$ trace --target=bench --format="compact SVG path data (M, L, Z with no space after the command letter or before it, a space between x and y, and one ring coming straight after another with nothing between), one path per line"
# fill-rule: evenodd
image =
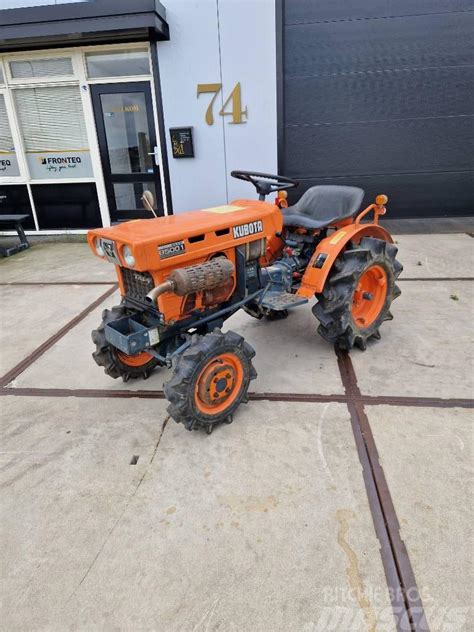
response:
M30 218L30 216L25 214L7 214L5 215L0 215L0 230L13 227L16 231L21 242L9 247L4 247L0 245L0 256L7 257L26 249L31 248L21 223Z

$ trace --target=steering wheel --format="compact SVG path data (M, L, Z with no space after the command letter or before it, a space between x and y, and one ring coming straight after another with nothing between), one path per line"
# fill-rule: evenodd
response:
M284 176L253 172L235 170L231 172L231 176L237 179L249 182L254 185L259 196L259 201L264 201L266 196L271 193L282 190L293 188L298 186L299 182L293 179Z

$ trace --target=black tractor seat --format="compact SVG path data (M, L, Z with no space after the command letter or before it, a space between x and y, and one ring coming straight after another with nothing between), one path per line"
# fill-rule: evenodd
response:
M296 204L282 210L284 218L284 225L288 227L300 227L312 229L319 229L340 220L351 217L359 210L365 191L357 187L332 185L320 185L309 188Z

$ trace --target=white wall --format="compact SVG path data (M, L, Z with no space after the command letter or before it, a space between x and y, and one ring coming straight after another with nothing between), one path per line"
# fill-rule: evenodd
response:
M163 104L174 213L220 204L239 197L256 197L253 187L230 177L230 170L238 169L277 173L276 57L275 0L163 0L170 29L170 41L158 43ZM196 158L173 159L168 128L192 125ZM218 116L218 112L237 82L241 83L243 109L248 108L248 117L243 124L229 124L229 117ZM205 123L205 112L212 95L204 94L197 98L197 83L223 83L223 88L214 105L214 125Z
M209 126L205 123L204 118L210 95L202 95L197 99L197 84L220 82L219 44L216 0L167 0L166 5L166 16L170 29L170 42L158 42L158 50L165 129L168 152L173 208L175 213L223 203L226 199L225 174L225 160L222 123L216 119L215 125ZM169 127L192 126L195 158L174 159L172 156Z
M230 88L240 81L242 86L242 104L248 108L248 118L246 124L233 125L226 122L224 126L225 134L227 177L229 201L239 197L252 197L256 195L254 188L248 184L230 177L230 171L234 169L251 170L276 174L278 170L277 145L276 62L276 39L275 6L274 0L219 0L220 49L222 68L222 83Z

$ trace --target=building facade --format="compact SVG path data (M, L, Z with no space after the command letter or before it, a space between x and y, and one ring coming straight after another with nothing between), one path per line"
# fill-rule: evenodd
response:
M250 28L240 2L171 0L165 8L154 0L96 0L0 10L0 212L24 212L29 214L28 230L46 232L82 232L88 228L151 215L140 200L145 189L154 193L156 215L177 213L199 207L217 205L233 198L252 195L245 184L229 177L232 169L241 168L277 172L275 10L273 0L256 3ZM242 48L243 37L249 44Z
M284 174L302 180L297 196L314 183L354 184L366 189L368 200L381 191L390 195L392 216L464 215L473 213L472 142L472 65L468 62L471 43L469 22L473 15L466 0L399 1L395 13L384 0L315 2L295 0L165 0L109 0L2 0L0 14L0 213L27 212L29 232L82 232L93 227L152 215L141 202L144 190L152 192L157 216L220 204L254 194L246 184L229 177L233 168Z

